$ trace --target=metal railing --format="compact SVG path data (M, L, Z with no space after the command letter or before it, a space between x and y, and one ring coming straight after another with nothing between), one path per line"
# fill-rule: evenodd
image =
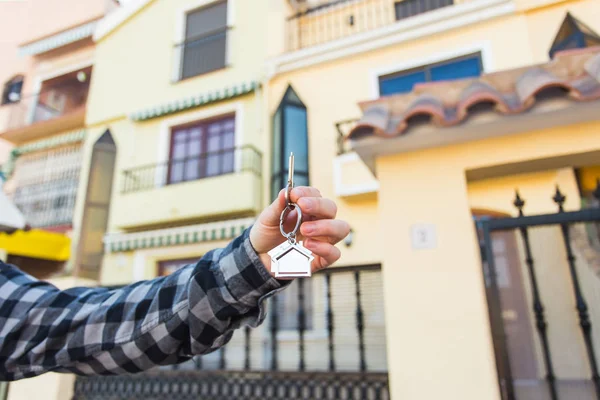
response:
M50 88L38 93L24 96L15 102L3 105L0 109L0 114L4 114L0 119L4 121L4 126L0 126L0 130L6 130L17 129L32 124L57 118L75 111L82 109L86 104L89 87L89 84L82 84L81 87L66 86L59 86Z
M380 264L352 267L336 267L316 274L309 280L298 279L285 291L269 299L269 316L262 327L253 330L249 328L237 331L229 343L214 353L197 357L183 364L131 376L78 378L75 387L74 400L94 399L99 400L116 398L149 399L155 394L161 398L188 399L204 398L233 400L254 398L269 399L347 399L352 400L389 399L381 269Z
M350 119L337 122L335 124L336 129L338 134L336 139L337 143L337 155L341 155L351 151L348 141L346 140L348 133L352 127L354 127L359 119L355 117L354 119Z
M179 69L177 79L181 80L206 73L223 68L227 65L227 46L229 27L224 27L199 36L187 39L183 42L175 45L175 54L176 60L179 60Z
M262 153L252 145L246 145L239 147L204 153L184 158L172 159L167 161L124 170L121 190L122 194L162 187L169 185L240 172L249 171L261 177L262 171Z
M287 51L293 51L379 28L392 24L397 21L454 4L454 0L333 0L328 2L303 10L289 17L287 21Z

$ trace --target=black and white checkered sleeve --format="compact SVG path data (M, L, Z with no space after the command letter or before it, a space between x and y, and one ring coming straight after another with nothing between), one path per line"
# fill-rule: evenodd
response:
M248 230L225 248L209 252L197 264L186 266L170 276L136 283L116 290L97 288L74 288L62 291L48 283L39 281L10 266L0 263L0 381L16 380L49 372L70 372L82 375L107 375L140 372L156 366L181 362L195 355L208 353L224 345L230 340L235 329L245 325L256 327L265 319L264 299L284 289L285 285L271 276L259 259L250 242Z

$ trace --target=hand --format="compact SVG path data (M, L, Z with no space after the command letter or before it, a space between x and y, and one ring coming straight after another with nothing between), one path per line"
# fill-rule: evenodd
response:
M317 189L310 187L299 187L292 189L290 195L291 202L296 203L302 211L303 219L297 238L298 241L304 240L304 246L313 252L312 273L331 265L340 258L340 250L334 246L348 235L350 228L346 222L335 219L337 212L337 206L332 200L323 198ZM280 216L286 205L284 190L282 190L275 201L261 213L250 232L250 240L264 265L271 271L271 257L266 253L286 240L281 234L279 224ZM289 213L284 224L285 231L290 232L295 226L297 219L297 212L294 210Z

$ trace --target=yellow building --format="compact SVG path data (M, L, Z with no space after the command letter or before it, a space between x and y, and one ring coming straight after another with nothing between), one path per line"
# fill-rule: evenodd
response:
M393 398L424 399L544 399L551 385L562 398L597 398L600 387L591 359L598 360L599 336L591 334L592 351L580 329L565 244L559 226L529 228L529 241L540 294L533 296L525 243L515 230L493 233L496 282L484 270L473 219L519 216L513 203L516 188L526 202L526 215L556 213L559 206L552 201L556 184L567 198L563 209L572 212L592 203L600 161L599 83L600 41L599 7L596 1L563 2L531 1L381 1L335 2L305 7L280 22L287 32L279 54L269 60L269 114L274 115L279 100L291 85L307 110L310 157L311 184L339 201L339 215L353 226L354 244L344 251L340 264L381 263L382 267L390 390ZM581 299L587 301L590 324L600 326L598 233L578 225L570 229L570 248L575 258L573 270L579 275ZM544 305L549 351L544 350L536 323L542 315L531 307L537 297ZM546 382L548 352L552 356L554 383ZM492 243L483 243L483 249L491 249Z

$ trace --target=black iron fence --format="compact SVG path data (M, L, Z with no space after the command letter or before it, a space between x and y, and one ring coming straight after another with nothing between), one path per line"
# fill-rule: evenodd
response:
M215 353L196 358L186 363L132 376L76 378L74 400L183 399L337 399L368 400L389 399L381 276L379 265L368 266L331 268L307 280L298 279L285 291L269 300L269 316L262 327L252 330L247 328L236 333L230 343Z
M392 24L397 21L454 4L453 0L332 0L319 5L303 9L287 19L287 51L293 51L379 28Z
M227 65L227 47L229 28L225 27L204 34L190 38L181 43L175 45L175 51L176 59L179 60L179 67L178 78L179 80L188 78L213 71L223 68Z
M599 232L581 225L600 224L600 207L571 212L564 212L566 197L557 187L553 200L557 205L557 214L525 216L523 211L525 202L518 193L514 202L519 214L516 218L481 218L477 224L480 240L497 367L502 396L507 400L552 399L599 400L600 396L599 354L600 336L591 329L600 329L600 281L595 269L600 266L600 254L594 244L599 239L588 236ZM594 196L600 200L600 182Z
M223 175L248 171L260 176L262 171L262 153L253 146L249 145L203 153L189 157L172 159L164 162L137 167L123 171L121 193L127 193L156 188L174 184Z

